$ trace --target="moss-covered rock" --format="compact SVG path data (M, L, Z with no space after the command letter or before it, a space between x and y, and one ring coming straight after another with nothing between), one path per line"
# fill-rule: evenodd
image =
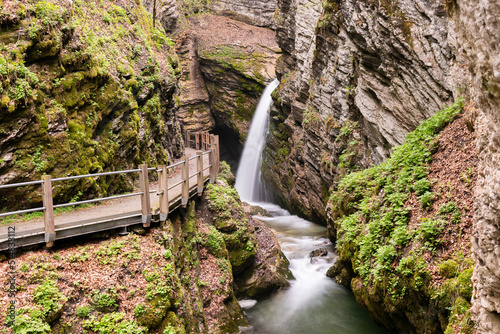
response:
M462 109L462 100L438 112L407 136L406 143L395 149L391 157L381 164L359 172L346 173L330 196L328 208L329 227L336 240L338 256L337 263L328 271L328 275L335 278L338 282L351 288L357 300L368 309L373 319L389 328L419 333L444 332L448 327L448 322L455 322L450 311L461 300L470 301L472 290L471 276L472 264L467 246L456 246L450 236L461 235L471 227L461 222L460 215L465 206L465 200L460 205L460 209L450 201L451 195L442 192L433 180L427 177L431 172L436 173L441 166L433 165L433 159L443 159L438 153L448 157L455 146L440 150L439 145L444 145L437 135L449 138L461 132L465 125L458 120L453 122ZM430 192L437 203L429 203L423 208L421 197ZM454 171L448 182L459 182L462 172ZM454 163L458 165L467 159L463 156ZM468 136L467 145L473 145L472 136ZM470 241L466 238L462 244L467 245ZM460 166L466 169L474 166Z
M172 41L160 30L153 28L151 20L139 1L125 0L114 2L100 2L45 0L32 3L13 2L11 6L3 7L4 28L0 34L4 46L0 51L0 109L0 158L3 162L0 167L0 183L8 183L40 179L42 174L50 174L55 177L134 168L141 163L164 164L183 154L179 131L174 121L176 108L173 97L179 72ZM129 174L89 180L81 180L54 184L55 202L66 202L77 197L110 195L131 189L135 176ZM2 207L14 207L25 205L39 206L41 200L39 188L21 188L1 194ZM17 39L8 37L14 31Z
M449 260L445 261L439 265L439 274L444 277L447 278L452 278L457 276L459 267L458 263L454 260Z

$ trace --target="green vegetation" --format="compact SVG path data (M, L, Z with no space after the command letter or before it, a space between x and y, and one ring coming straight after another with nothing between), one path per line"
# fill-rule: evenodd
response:
M256 52L249 54L245 52L244 48L232 45L222 45L211 49L203 50L201 54L202 57L216 62L218 66L221 66L223 70L232 70L242 75L246 78L251 80L251 82L257 82L262 86L264 86L264 79L261 73L262 68L266 55ZM251 86L248 85L245 87L255 89L259 92L263 90L257 86L253 85Z
M123 320L126 314L122 313L111 313L103 315L99 320L92 316L87 320L83 323L83 328L97 332L103 334L121 333L134 334L142 334L146 332L144 328L138 325L135 321L131 320Z
M88 305L83 305L85 306L81 306L76 309L76 314L78 317L85 318L89 316L91 312L92 308Z
M234 186L236 180L234 175L232 173L230 167L227 163L226 161L221 161L220 164L220 169L218 174L217 175L218 178L223 180L230 186Z
M42 283L37 286L33 294L33 301L37 306L30 308L22 308L18 310L14 324L12 328L15 333L27 334L36 333L42 334L52 332L49 323L51 322L59 317L66 301L66 297L61 293L57 287L57 281L47 279Z
M117 310L118 306L118 297L117 292L115 288L108 288L103 291L98 290L94 290L91 295L90 302L93 307L97 310L104 312L112 312Z
M322 121L320 113L313 107L309 106L306 110L303 115L303 120L304 128L307 129L315 129L321 122Z
M408 135L405 144L396 148L390 158L380 165L358 172L345 175L341 180L336 191L331 194L328 209L337 229L337 250L339 254L339 264L352 264L353 289L363 298L369 294L372 288L382 294L388 293L391 297L383 299L387 308L396 308L404 306L417 312L419 300L438 299L441 308L445 312L459 305L470 305L470 284L471 262L463 258L459 261L455 258L441 264L439 268L441 275L449 279L437 290L428 285L432 278L424 254L433 255L440 246L442 233L448 225L460 222L460 212L452 202L442 205L436 217L425 217L414 224L410 225L410 210L407 201L413 193L418 197L424 211L431 205L435 197L431 190L432 180L427 179L429 164L437 147L436 134L462 110L462 100L439 112L424 122L413 132ZM342 128L340 136L353 131L349 128ZM458 269L461 274L456 278ZM424 326L434 326L429 323Z
M209 232L202 239L202 244L209 249L212 254L219 258L226 258L228 251L230 263L234 272L238 272L248 264L251 259L253 259L257 251L255 237L248 230L248 219L243 211L239 196L235 188L231 186L210 184L207 187L205 195L208 201L208 206L214 213L213 221L214 227L210 227ZM229 170L226 170L226 177L233 177Z
M43 313L45 317L50 319L54 317L54 313L60 312L63 306L66 299L57 287L57 282L49 279L48 279L36 288L33 297L34 302L42 307Z
M46 334L51 333L51 329L48 323L44 319L43 311L37 308L28 310L24 309L19 310L14 324L12 328L14 333L23 334Z

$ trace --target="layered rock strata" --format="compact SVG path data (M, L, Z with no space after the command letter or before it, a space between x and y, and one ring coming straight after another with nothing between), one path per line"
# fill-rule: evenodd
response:
M234 19L258 26L265 27L274 28L276 23L276 13L278 6L278 0L254 0L250 1L246 0L220 0L212 3L211 6L214 10L218 11L220 14L228 16Z
M403 1L396 3L381 1L294 1L284 0L279 2L277 37L284 54L278 61L277 71L281 84L275 98L277 108L274 113L263 165L265 179L276 189L281 201L311 219L324 221L326 197L330 187L346 170L366 167L387 157L392 147L403 142L406 134L452 99L466 74L454 45L455 38L448 12L441 2ZM338 136L350 131L354 123L359 130L346 142Z
M177 40L177 46L183 74L180 81L181 93L179 97L180 109L179 114L184 120L186 129L193 131L204 131L213 130L221 136L222 148L222 157L234 166L236 165L250 126L254 111L264 87L275 78L275 64L280 52L272 30L253 26L222 16L207 15L190 19L190 29L179 36Z

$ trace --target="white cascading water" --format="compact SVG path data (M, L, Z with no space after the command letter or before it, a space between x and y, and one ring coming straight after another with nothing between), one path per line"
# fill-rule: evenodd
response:
M258 202L264 200L264 193L260 178L260 169L262 153L265 144L266 134L268 130L268 121L269 111L272 104L272 100L271 95L275 88L279 85L279 81L276 79L267 86L262 95L255 111L239 164L236 177L236 188L242 200L248 202Z
M283 334L321 333L336 334L371 334L386 333L386 331L377 327L371 320L366 311L356 302L352 293L326 276L326 272L336 259L333 246L326 236L326 228L312 223L290 213L278 206L270 203L265 203L264 193L260 178L260 168L262 154L268 129L268 116L272 102L271 93L279 84L275 79L265 90L257 107L238 168L236 180L236 188L242 200L262 207L271 213L273 217L258 217L273 229L284 253L290 262L289 268L294 276L290 286L263 300L241 300L240 305L244 308L253 329L250 333ZM327 248L328 256L310 259L310 252L319 248Z

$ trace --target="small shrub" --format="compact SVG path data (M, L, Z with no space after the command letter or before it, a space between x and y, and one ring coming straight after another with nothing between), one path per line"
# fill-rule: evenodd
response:
M169 260L172 256L172 251L169 249L167 249L164 253L163 255L166 260Z
M109 288L102 292L96 289L92 292L91 299L91 304L98 310L102 312L111 312L115 311L118 307L118 298L117 293L115 288Z
M51 329L49 325L45 320L44 312L37 308L32 309L21 309L19 310L12 327L13 332L17 334L46 334L51 333Z
M85 306L78 307L76 310L76 314L78 317L85 318L89 316L91 311L91 307L88 305L83 305Z
M26 272L29 271L29 267L26 263L22 263L22 264L20 268L20 269L22 272Z
M48 279L44 281L44 283L39 285L35 290L33 297L34 302L43 307L44 313L47 316L61 308L62 304L60 302L64 300L64 296L59 292L56 281Z
M427 191L419 197L421 204L424 209L430 206L432 203L434 199L434 194L431 192Z
M429 191L430 189L430 182L425 178L422 179L415 182L413 187L417 195L420 196Z
M126 314L122 313L110 313L105 315L97 321L92 319L87 320L82 324L82 328L103 334L119 333L136 334L140 334L145 333L145 329L137 324L137 322L128 320L123 320Z
M137 318L145 314L146 312L146 310L143 304L140 304L136 306L134 310L134 316Z
M435 220L428 218L424 218L419 226L420 228L419 233L425 245L431 247L431 248L435 246L439 243L438 236L443 230L446 222L442 220Z

